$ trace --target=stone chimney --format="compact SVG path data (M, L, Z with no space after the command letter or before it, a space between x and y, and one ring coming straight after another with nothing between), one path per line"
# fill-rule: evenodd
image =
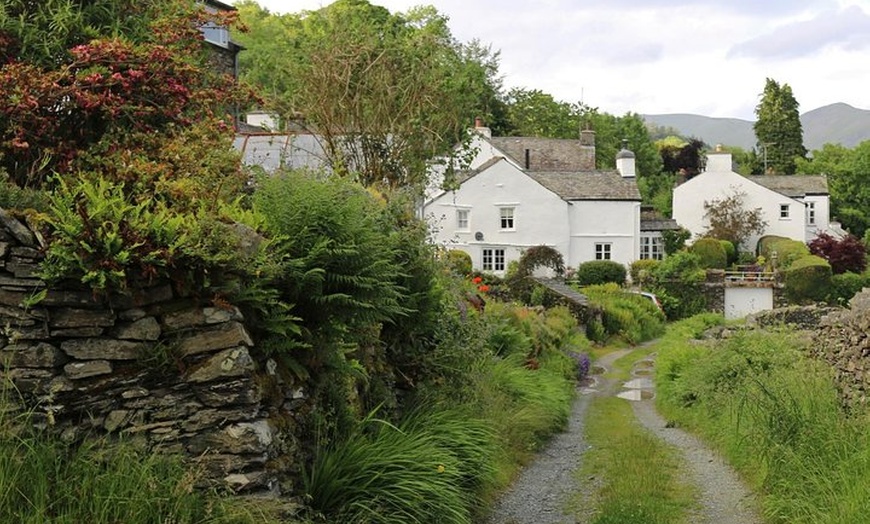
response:
M616 168L617 170L623 178L632 178L636 177L636 158L634 153L627 148L628 142L625 138L622 142L622 147L616 156Z
M721 144L717 144L715 151L707 154L706 168L705 172L730 172L733 170L732 161L732 155L728 152L724 152Z
M585 129L580 131L580 146L595 147L595 132L589 129Z
M474 131L480 134L486 138L492 138L492 133L490 128L485 126L482 118L476 116L475 120Z

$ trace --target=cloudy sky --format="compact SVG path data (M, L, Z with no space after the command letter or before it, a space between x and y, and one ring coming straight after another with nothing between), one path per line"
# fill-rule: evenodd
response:
M565 101L582 101L605 112L621 115L628 111L645 114L686 113L754 120L754 110L767 77L791 86L802 113L837 101L870 110L870 0L430 0L369 0L396 13L421 4L431 4L448 17L455 38L466 42L475 38L501 51L501 70L506 86L539 89ZM329 0L255 0L275 13L293 13L329 5Z

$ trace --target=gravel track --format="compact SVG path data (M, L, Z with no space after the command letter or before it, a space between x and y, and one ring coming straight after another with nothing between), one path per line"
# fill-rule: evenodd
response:
M566 431L555 437L521 473L510 489L500 497L485 524L574 524L579 522L574 515L565 515L563 510L569 498L580 492L588 497L595 488L594 484L580 485L573 474L581 465L583 453L588 447L584 439L584 421L591 395L613 395L619 387L611 380L605 380L602 373L592 387L581 390L581 395L575 400ZM698 486L700 495L700 508L688 518L692 524L758 524L762 522L755 510L755 499L732 469L695 437L677 428L667 428L665 420L656 412L653 399L633 402L635 416L642 425L681 453L686 474ZM609 354L595 362L596 366L609 368L613 362L633 350L621 350Z
M492 524L566 524L575 522L574 517L564 515L563 510L568 497L582 489L574 476L586 447L583 423L591 394L607 389L608 382L600 380L594 387L585 389L574 402L566 430L553 438L532 463L525 468L510 489L503 495L495 506L487 523ZM609 354L595 362L596 366L608 367L617 359L630 351L622 350Z

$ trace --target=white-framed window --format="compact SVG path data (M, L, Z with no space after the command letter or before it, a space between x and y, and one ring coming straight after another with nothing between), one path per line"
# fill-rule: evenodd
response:
M595 243L595 260L611 260L611 250L612 244L608 243Z
M460 230L467 231L469 228L469 214L470 214L468 209L458 209L456 213L457 229Z
M515 230L515 207L500 207L500 229L505 230Z
M647 235L640 237L640 259L647 259L662 260L664 257L664 246L662 237L658 236Z
M482 269L485 271L505 271L505 250L501 248L486 248L482 250Z
M222 26L209 22L200 27L200 31L201 31L205 40L212 43L225 48L229 48L230 36L229 31L227 27ZM219 9L211 5L204 5L203 8L209 13L214 14L219 12Z
M816 217L815 202L807 202L807 225L816 225Z
M790 218L790 205L788 204L780 204L780 219L786 219Z

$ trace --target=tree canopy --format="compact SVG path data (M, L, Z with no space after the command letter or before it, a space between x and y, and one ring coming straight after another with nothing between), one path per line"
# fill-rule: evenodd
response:
M812 160L799 160L797 165L801 173L827 175L829 189L831 200L831 214L851 233L860 237L870 230L870 141L864 141L852 149L836 144L825 144L822 149L812 151Z
M800 121L799 106L788 84L780 84L771 78L767 78L761 99L755 110L757 120L754 125L758 150L767 171L779 174L794 174L796 170L795 158L805 158L807 152L803 144L802 126Z
M355 178L364 185L424 187L427 162L456 144L477 116L496 122L504 122L498 74L498 54L477 42L466 45L457 42L449 30L446 17L430 6L394 14L365 0L339 0L326 7L297 14L273 15L249 0L238 5L242 20L250 31L236 38L248 48L241 58L242 77L265 87L267 106L287 119L301 114L307 126L322 137L332 171Z

